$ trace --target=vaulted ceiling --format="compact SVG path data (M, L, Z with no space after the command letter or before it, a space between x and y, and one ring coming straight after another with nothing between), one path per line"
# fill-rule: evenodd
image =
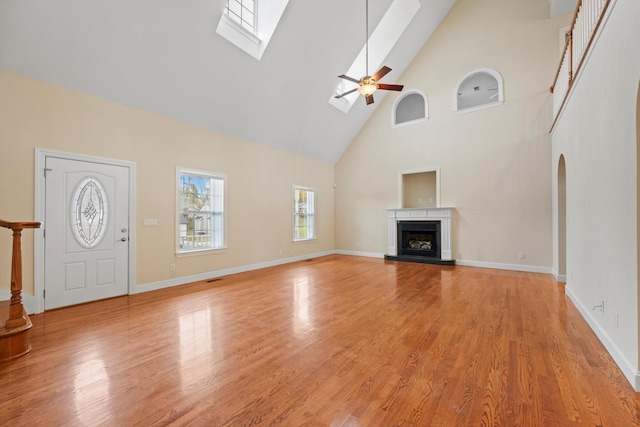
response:
M266 51L259 62L217 34L216 28L224 7L225 0L1 0L0 5L0 68L243 139L333 163L337 160L385 96L399 96L395 93L376 93L376 103L367 107L361 98L347 114L330 105L328 101L339 82L338 75L345 73L364 44L365 0L290 0ZM401 83L401 74L457 0L420 0L421 7L383 64L394 69L384 78L387 83ZM393 0L372 0L369 6L369 26L373 30Z

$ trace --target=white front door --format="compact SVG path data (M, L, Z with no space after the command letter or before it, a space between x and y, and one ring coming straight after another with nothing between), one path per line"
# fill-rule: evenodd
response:
M46 156L46 166L44 240L44 268L45 310L127 294L128 289L129 227L129 171L128 167L85 161Z

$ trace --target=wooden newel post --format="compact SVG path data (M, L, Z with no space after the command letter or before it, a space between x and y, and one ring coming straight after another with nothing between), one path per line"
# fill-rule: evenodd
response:
M27 322L22 304L22 267L21 242L22 230L25 228L39 228L42 224L38 222L9 222L0 220L0 226L12 229L13 233L12 263L11 266L11 280L10 284L11 290L11 295L9 317L5 323L5 328L10 329L25 325Z
M26 319L23 318L22 295L21 297L22 287L22 268L21 245L21 240L22 228L13 228L13 245L11 271L11 278L10 287L11 291L10 310L10 315L5 324L7 328L19 326L26 323Z

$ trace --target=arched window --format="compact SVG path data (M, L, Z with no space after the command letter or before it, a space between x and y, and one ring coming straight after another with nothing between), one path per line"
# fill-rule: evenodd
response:
M414 89L405 92L403 95L397 98L392 109L392 127L399 127L422 122L428 120L428 103L426 95L418 90Z
M502 105L504 99L503 92L503 83L502 76L495 70L487 68L480 68L470 72L463 77L456 87L454 95L454 111L457 113L464 113Z

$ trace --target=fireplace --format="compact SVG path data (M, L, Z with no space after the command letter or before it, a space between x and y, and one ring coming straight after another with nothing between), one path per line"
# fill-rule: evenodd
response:
M445 265L454 265L455 261L452 257L452 224L453 208L402 208L402 209L388 209L388 250L385 260L416 262Z
M440 221L397 221L397 233L398 255L402 256L421 257L439 259L441 258L440 245Z

